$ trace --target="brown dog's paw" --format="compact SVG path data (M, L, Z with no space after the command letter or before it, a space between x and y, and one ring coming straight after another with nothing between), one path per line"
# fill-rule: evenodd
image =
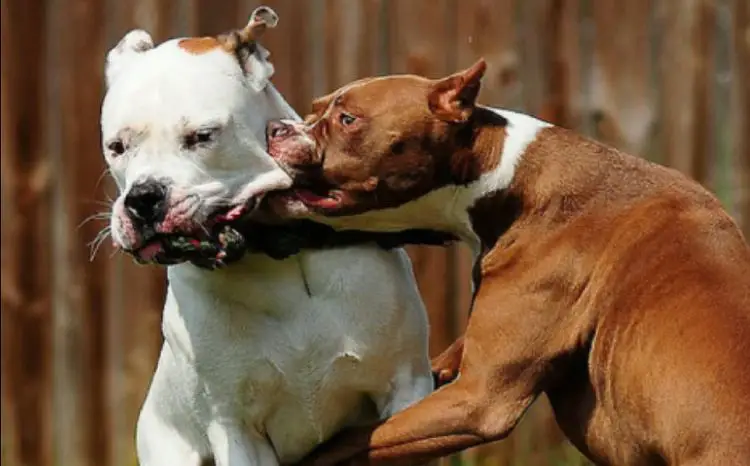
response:
M431 366L435 388L442 386L451 382L458 376L463 353L464 341L462 336L456 340L453 344L437 357L432 360Z
M455 372L448 370L443 369L438 371L433 371L432 374L434 386L436 389L453 381L457 377L458 373L457 371Z

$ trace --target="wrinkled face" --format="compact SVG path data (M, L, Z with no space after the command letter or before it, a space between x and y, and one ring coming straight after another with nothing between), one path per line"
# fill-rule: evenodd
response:
M292 180L265 151L264 135L266 119L290 116L287 105L265 85L273 69L265 60L265 52L254 45L242 54L232 53L211 38L172 40L152 49L149 37L142 31L133 31L108 56L107 72L108 90L102 107L101 122L104 158L119 189L119 195L113 206L111 220L112 234L115 244L143 261L180 262L180 257L163 258L163 238L176 235L198 241L205 238L216 224L244 213L267 191L288 187Z
M478 175L477 167L462 163L469 159L460 155L469 150L472 139L471 128L467 123L479 88L479 80L484 70L484 61L468 70L441 80L433 80L407 75L365 79L351 84L313 102L313 113L307 117L304 124L286 121L270 122L267 129L268 149L270 154L294 174L296 190L271 196L275 210L303 216L311 212L329 216L351 215L373 210L397 207L446 185L468 183Z

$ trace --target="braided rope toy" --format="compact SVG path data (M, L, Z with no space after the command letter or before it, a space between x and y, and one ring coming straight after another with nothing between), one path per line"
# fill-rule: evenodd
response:
M146 264L172 265L188 261L201 268L212 270L223 267L242 258L247 253L261 253L278 260L287 258L300 252L304 249L327 249L357 244L374 243L385 250L412 244L444 246L456 240L453 235L429 230L416 229L397 232L383 232L379 233L354 230L337 231L331 227L308 220L297 220L277 225L264 224L241 218L230 222L215 223L209 236L201 239L177 234L159 236L154 240L159 242L160 249L146 261L139 259L137 255L133 256L137 263Z

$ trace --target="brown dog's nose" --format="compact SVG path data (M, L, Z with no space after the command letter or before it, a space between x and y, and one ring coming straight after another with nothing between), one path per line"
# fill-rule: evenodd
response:
M283 139L289 137L293 132L293 126L287 123L282 120L272 120L267 123L266 134L268 140L274 140Z

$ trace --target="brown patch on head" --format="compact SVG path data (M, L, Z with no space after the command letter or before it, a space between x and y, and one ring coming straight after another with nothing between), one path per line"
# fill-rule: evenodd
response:
M207 53L217 48L222 47L222 44L217 37L202 37L198 38L189 38L183 39L178 42L178 46L190 54L198 55Z
M182 39L178 42L178 46L189 53L196 55L207 53L216 49L220 49L232 54L239 55L241 50L246 50L251 53L255 51L255 42L250 35L242 33L244 31L235 31L214 37L212 36L207 37L191 38Z
M481 61L468 69L438 81L411 75L391 76L357 81L315 101L312 115L307 118L308 127L302 130L308 136L295 139L286 133L283 142L269 139L269 151L290 166L304 160L305 181L320 193L326 190L336 200L335 204L327 203L324 213L328 215L361 213L365 211L399 206L447 185L464 185L472 182L498 165L507 121L496 113L474 104L485 64ZM295 144L297 153L292 157L288 148ZM299 144L300 139L308 139L308 144ZM308 149L300 158L300 148Z

